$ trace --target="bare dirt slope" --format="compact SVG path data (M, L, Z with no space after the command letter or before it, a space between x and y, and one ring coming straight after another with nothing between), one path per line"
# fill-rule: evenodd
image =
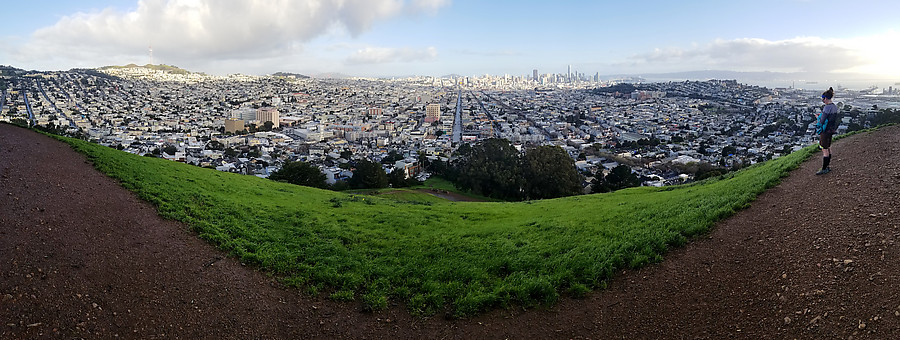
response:
M498 310L469 320L447 320L440 316L424 319L410 317L400 305L375 314L361 312L357 304L332 302L283 288L266 275L240 265L192 235L184 225L159 218L152 207L92 168L85 158L60 142L21 128L0 124L0 339L37 338L451 338L698 338L791 339L849 338L900 339L900 171L900 127L896 126L836 141L831 174L814 176L821 157L815 157L740 213L718 225L712 233L668 254L664 262L620 275L605 289L580 300L565 299L550 308L533 310Z

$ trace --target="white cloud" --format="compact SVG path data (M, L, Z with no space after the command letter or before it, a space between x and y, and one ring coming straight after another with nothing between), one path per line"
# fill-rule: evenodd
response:
M886 78L900 78L900 46L895 42L900 41L900 33L892 30L879 35L846 39L843 44L850 48L855 50L866 62L851 69L851 71L871 74L880 75Z
M404 62L427 61L433 60L437 58L437 50L434 46L423 49L402 48L368 47L363 49L358 50L346 60L348 64L378 64L398 62Z
M501 50L478 50L465 49L457 51L458 53L466 55L482 56L489 57L518 57L524 55L523 53L516 50L509 49Z
M853 72L861 70L864 66L875 63L874 56L867 53L865 45L854 43L855 39L826 39L815 37L800 37L798 38L776 41L751 38L728 40L717 40L705 45L695 46L685 49L678 48L656 49L652 52L632 56L629 60L618 65L622 67L667 70L675 68L680 71L689 70L714 69L745 71L812 72Z
M21 61L43 60L47 63L68 58L77 64L86 61L95 66L98 61L106 61L123 56L147 60L148 47L152 45L157 61L168 63L189 63L200 60L239 60L271 57L296 53L302 50L304 44L315 38L332 32L336 29L355 37L369 30L374 24L397 16L436 11L450 2L441 0L354 0L141 0L134 11L122 12L109 9L100 12L76 14L64 17L54 25L34 32L29 40L12 52L11 56Z

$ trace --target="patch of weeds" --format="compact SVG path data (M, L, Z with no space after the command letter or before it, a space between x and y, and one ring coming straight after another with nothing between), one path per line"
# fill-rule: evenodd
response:
M383 310L387 308L387 298L384 294L380 292L374 291L366 294L362 296L363 309L366 311L374 311Z
M331 300L342 301L353 301L355 297L354 296L354 292L349 290L342 290L334 292L330 296Z
M584 298L590 290L591 289L587 286L583 284L579 283L574 283L569 287L568 292L572 297L580 299L580 298Z

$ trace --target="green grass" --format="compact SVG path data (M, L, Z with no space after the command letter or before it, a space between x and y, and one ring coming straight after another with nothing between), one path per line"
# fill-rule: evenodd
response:
M421 203L425 204L436 203L446 203L448 200L426 193L417 191L418 190L407 188L386 188L384 189L360 190L355 190L345 191L349 194L357 194L373 196L389 199L399 202L408 203Z
M669 248L685 244L691 237L706 233L714 223L739 211L815 152L813 147L718 178L689 185L660 188L639 187L610 193L528 202L467 202L423 201L401 194L391 198L348 194L297 186L248 176L220 172L154 158L141 157L78 140L61 138L89 157L97 168L157 207L161 216L187 223L201 237L245 263L254 265L307 292L359 304L370 310L384 309L390 300L402 303L414 314L446 313L460 318L490 309L517 306L529 307L554 303L561 295L580 296L603 285L619 270L658 261Z
M379 197L388 198L401 202L414 203L422 203L426 204L433 203L445 203L449 201L447 200L427 193L419 192L415 190L407 189L395 189L395 190L386 192L378 195Z
M457 189L453 183L441 177L430 177L421 185L413 188L430 189L435 189L442 190L454 193L472 198L478 201L489 202L502 202L503 200L488 197L464 191Z

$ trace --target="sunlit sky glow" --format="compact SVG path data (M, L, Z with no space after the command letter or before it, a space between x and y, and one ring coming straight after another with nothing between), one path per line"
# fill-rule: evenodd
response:
M807 1L795 0L742 2L734 1L587 1L361 0L158 0L126 1L105 0L67 1L36 0L4 2L0 34L5 46L0 51L0 63L27 69L50 70L150 62L148 48L152 45L154 62L215 74L269 74L280 71L313 74L335 72L354 76L463 75L497 74L526 75L536 68L541 73L564 73L570 64L575 71L590 74L637 74L704 70L865 73L875 78L900 79L900 19L900 1Z

